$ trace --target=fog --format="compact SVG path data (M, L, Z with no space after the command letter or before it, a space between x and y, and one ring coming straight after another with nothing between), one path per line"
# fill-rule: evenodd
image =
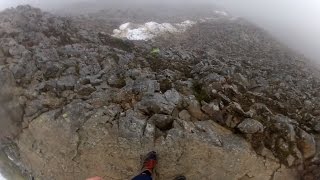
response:
M119 0L115 1L107 0L44 0L0 0L0 9L2 9L20 4L30 4L47 10L54 11L60 8L65 8L75 3L79 4L86 3L85 8L89 10L90 6L98 9L104 7L99 4L114 3L130 7L127 3L135 3L140 5L154 3L159 3L171 5L184 5L187 3L210 3L219 5L234 15L243 17L251 21L270 32L274 36L292 48L297 50L308 57L320 63L320 0L160 0ZM81 9L82 12L85 9Z

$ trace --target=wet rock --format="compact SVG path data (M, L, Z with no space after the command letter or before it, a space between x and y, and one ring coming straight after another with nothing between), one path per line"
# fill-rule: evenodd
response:
M299 129L298 137L299 137L297 141L298 148L300 149L302 153L304 158L307 159L313 157L316 153L316 143L313 135L311 135L307 133L301 129Z
M264 128L262 124L258 121L253 119L247 118L248 119L244 119L237 127L240 131L247 134L262 133Z
M147 121L154 123L156 127L160 129L161 130L168 130L172 128L172 124L174 119L173 118L172 116L160 114L155 114Z

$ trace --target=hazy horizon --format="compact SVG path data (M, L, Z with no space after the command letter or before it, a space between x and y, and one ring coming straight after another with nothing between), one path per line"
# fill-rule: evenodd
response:
M84 3L88 4L83 8L96 8L103 9L104 6L99 6L100 3L107 4L113 3L120 4L132 3L141 5L148 3L167 4L173 6L188 3L210 3L219 5L233 14L237 16L243 17L270 32L274 36L286 44L291 48L294 49L319 63L320 61L320 35L320 1L312 0L305 1L297 0L283 0L279 1L273 0L199 0L164 0L160 1L154 0L119 0L115 1L107 0L70 0L66 1L56 0L48 0L44 1L38 0L13 0L9 1L5 0L0 0L0 10L20 4L30 4L34 6L39 7L45 10L53 11L71 6L75 3Z

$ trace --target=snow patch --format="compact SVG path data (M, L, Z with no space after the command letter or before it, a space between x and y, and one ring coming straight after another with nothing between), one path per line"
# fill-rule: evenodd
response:
M215 13L221 16L229 16L227 12L223 11L216 11L218 10L214 11Z
M0 173L0 180L6 180L8 179L4 178Z
M189 28L193 26L196 22L188 20L183 22L174 24L166 23L148 22L144 24L136 24L128 22L119 26L119 29L115 29L113 32L113 36L119 38L126 38L130 40L149 40L157 36L161 35L165 33L180 33L185 31Z

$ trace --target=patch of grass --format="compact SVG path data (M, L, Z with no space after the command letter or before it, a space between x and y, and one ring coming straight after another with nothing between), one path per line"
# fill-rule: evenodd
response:
M194 92L194 94L196 98L199 102L204 101L208 103L211 101L210 95L207 93L203 87L204 86L203 84L198 82L199 81L194 81L193 84L192 88Z
M160 53L160 49L158 48L153 48L150 53L152 55L159 55Z

